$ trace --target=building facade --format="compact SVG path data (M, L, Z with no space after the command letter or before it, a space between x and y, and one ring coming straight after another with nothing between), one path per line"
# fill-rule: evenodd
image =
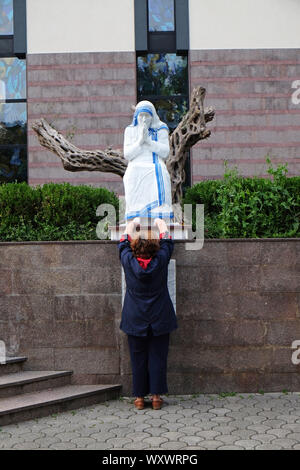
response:
M1 15L0 30L0 91L1 95L0 134L0 181L26 180L31 186L48 182L66 182L106 187L120 195L124 192L121 178L113 174L87 171L72 173L64 170L58 157L42 147L31 127L35 120L43 117L78 147L88 149L122 148L124 130L132 118L131 106L141 99L150 99L157 107L161 118L173 130L187 109L192 89L198 84L206 88L205 106L212 106L216 112L214 120L208 126L212 133L210 138L195 145L190 153L186 168L188 186L204 179L223 178L225 159L244 176L268 176L265 158L268 153L273 163L288 163L288 176L300 175L300 40L298 20L300 16L300 3L293 0L229 0L214 0L84 0L0 0Z

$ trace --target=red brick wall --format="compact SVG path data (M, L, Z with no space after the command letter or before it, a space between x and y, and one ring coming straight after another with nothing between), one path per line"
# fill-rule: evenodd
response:
M208 126L212 133L210 138L197 144L192 151L192 183L205 179L221 178L224 173L224 160L227 159L230 167L237 165L239 172L245 176L268 176L266 169L265 156L268 152L276 167L278 163L288 163L288 176L299 175L300 169L300 104L292 104L293 81L300 79L300 68L299 49L235 49L233 50L194 50L190 52L190 89L199 84L207 90L205 106L214 106L216 113L215 118Z
M104 149L110 146L114 148L123 148L124 128L130 123L132 116L130 105L136 103L136 85L135 52L104 52L97 53L27 54L28 120L28 148L29 152L28 163L29 184L34 185L49 182L63 182L67 181L73 184L88 184L94 186L102 186L123 194L123 184L121 178L111 173L85 172L68 172L63 169L59 158L41 146L31 126L33 121L43 117L65 136L69 136L74 132L74 137L70 139L73 144L79 147L91 150L96 149Z

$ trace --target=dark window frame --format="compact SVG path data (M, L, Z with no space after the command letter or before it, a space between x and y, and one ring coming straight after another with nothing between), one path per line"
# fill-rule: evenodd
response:
M16 58L26 61L27 57L26 24L26 0L13 0L13 34L8 35L6 34L0 35L0 59L17 57ZM0 142L0 150L11 149L15 149L17 148L26 150L26 181L28 184L28 138L26 138L26 143L21 143L9 144ZM1 99L0 103L4 104L7 103L26 103L26 135L28 131L28 116L27 93L27 85L26 88L26 98L17 98ZM27 78L26 80L26 86L27 84ZM27 63L25 63L26 67Z
M188 107L190 103L189 90L189 79L187 83L187 94L175 95L158 95L140 94L138 88L138 57L144 56L150 54L175 54L187 57L187 70L189 73L189 43L188 0L173 0L174 4L174 31L149 31L149 4L148 0L135 0L135 31L136 53L136 87L137 101L144 99L154 102L159 99L173 100L180 99L185 99ZM186 176L182 191L191 186L191 171L190 152L188 152L184 169ZM171 128L171 133L175 129Z
M147 53L172 53L176 52L176 2L177 1L173 0L174 8L174 31L149 31L149 0L147 0L147 34L148 38L147 42L148 44L148 48Z

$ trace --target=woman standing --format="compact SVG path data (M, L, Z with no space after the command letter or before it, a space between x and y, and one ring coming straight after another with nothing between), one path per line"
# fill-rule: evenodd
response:
M167 361L170 332L177 328L177 319L167 286L168 266L174 247L174 242L168 231L167 226L164 220L156 218L153 224L158 227L160 233L159 238L153 231L141 232L136 232L137 224L134 220L127 224L125 232L120 239L119 248L119 255L124 270L126 282L126 292L124 300L120 329L127 333L129 346L133 378L133 394L136 398L134 403L137 409L144 409L144 396L152 394L152 405L154 409L160 409L163 401L160 395L168 392L167 379Z

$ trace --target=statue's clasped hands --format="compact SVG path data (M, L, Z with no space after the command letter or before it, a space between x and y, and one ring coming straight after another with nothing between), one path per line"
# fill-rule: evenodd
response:
M140 146L144 143L150 146L152 141L149 135L149 127L151 122L151 118L150 120L147 115L142 115L145 113L141 113L138 118L139 127L138 138L138 142Z

